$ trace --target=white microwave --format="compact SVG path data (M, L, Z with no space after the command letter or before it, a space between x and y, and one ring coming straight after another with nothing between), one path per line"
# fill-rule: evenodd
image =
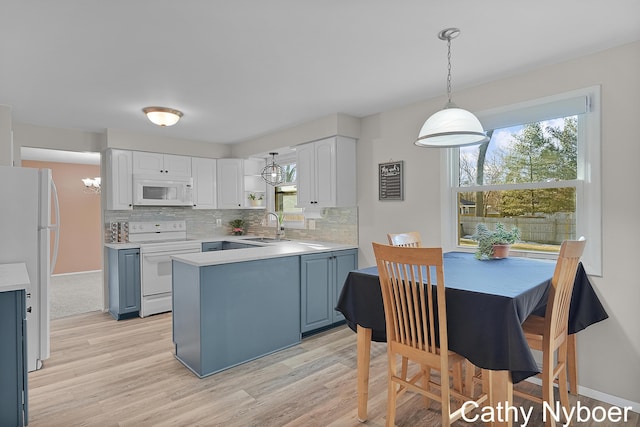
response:
M133 180L133 204L139 206L193 206L192 196L193 184L192 178L168 177L158 177L142 175L134 175Z

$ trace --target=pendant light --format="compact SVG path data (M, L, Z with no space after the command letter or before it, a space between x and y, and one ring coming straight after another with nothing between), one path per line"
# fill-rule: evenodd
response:
M441 31L438 35L439 39L447 41L448 53L448 65L447 88L448 102L443 109L435 113L426 120L421 129L418 138L414 144L421 147L433 147L440 148L465 146L479 144L489 141L479 120L471 112L457 107L451 100L451 40L460 34L460 30L456 28L448 28Z
M157 125L163 127L171 126L177 123L183 115L181 111L169 108L163 107L146 107L142 110L147 117L152 123Z
M285 176L283 168L275 162L275 156L279 153L273 152L269 153L272 157L272 163L267 165L262 171L261 175L265 182L273 186L275 186L283 183Z

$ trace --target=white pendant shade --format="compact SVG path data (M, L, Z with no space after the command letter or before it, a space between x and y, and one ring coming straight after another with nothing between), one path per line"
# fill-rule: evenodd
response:
M439 111L428 118L423 125L420 131L418 138L415 142L415 145L423 147L434 147L441 148L462 146L480 144L488 141L489 139L486 135L480 121L469 111L455 107L450 107Z
M147 107L143 109L143 111L149 120L156 125L165 127L167 126L171 126L177 123L181 117L182 117L183 113L177 110L169 108L161 107Z
M448 102L444 108L429 117L422 126L418 138L414 144L421 147L433 147L440 148L457 147L480 144L489 141L479 120L471 112L457 107L451 100L451 40L460 34L460 30L456 28L448 28L441 31L438 35L440 40L447 41L448 53L447 93L448 97Z

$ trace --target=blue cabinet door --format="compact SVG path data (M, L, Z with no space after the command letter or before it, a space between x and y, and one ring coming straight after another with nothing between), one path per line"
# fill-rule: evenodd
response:
M114 318L118 320L134 317L139 315L141 295L140 256L139 248L123 249L108 248L108 265L109 277L108 281L109 293L109 311Z
M315 255L305 255L301 256L301 328L302 333L330 325L332 322L333 309L332 305L332 288L333 284L332 275L333 271L332 264L332 257L331 253L324 253Z
M344 316L334 309L348 273L357 268L357 249L301 256L301 329L303 333L322 328L344 320Z
M141 293L140 270L140 253L138 249L129 249L127 250L120 250L118 255L119 261L120 287L120 312L123 313L139 312L140 308Z
M26 336L25 290L14 290L16 291L0 292L0 340L1 344L0 349L0 426L25 426L28 422L28 409L27 405L28 395L27 385Z
M332 308L332 321L333 323L345 320L344 317L339 311L335 310L336 305L349 272L353 270L357 269L357 249L333 252L335 268L335 280L333 290L334 291L333 296L331 310Z

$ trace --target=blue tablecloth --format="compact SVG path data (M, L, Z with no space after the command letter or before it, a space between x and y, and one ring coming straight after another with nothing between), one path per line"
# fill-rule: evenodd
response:
M444 269L446 292L449 348L467 358L478 367L495 370L510 370L514 384L536 374L539 370L524 336L521 325L531 313L544 315L550 282L555 266L555 262L516 257L487 261L478 261L471 253L452 252L444 254ZM357 325L372 329L372 340L386 342L384 310L376 266L350 272L341 293L336 309L344 315L349 326L355 331ZM576 277L570 312L569 332L574 333L608 317L592 287L581 264Z

